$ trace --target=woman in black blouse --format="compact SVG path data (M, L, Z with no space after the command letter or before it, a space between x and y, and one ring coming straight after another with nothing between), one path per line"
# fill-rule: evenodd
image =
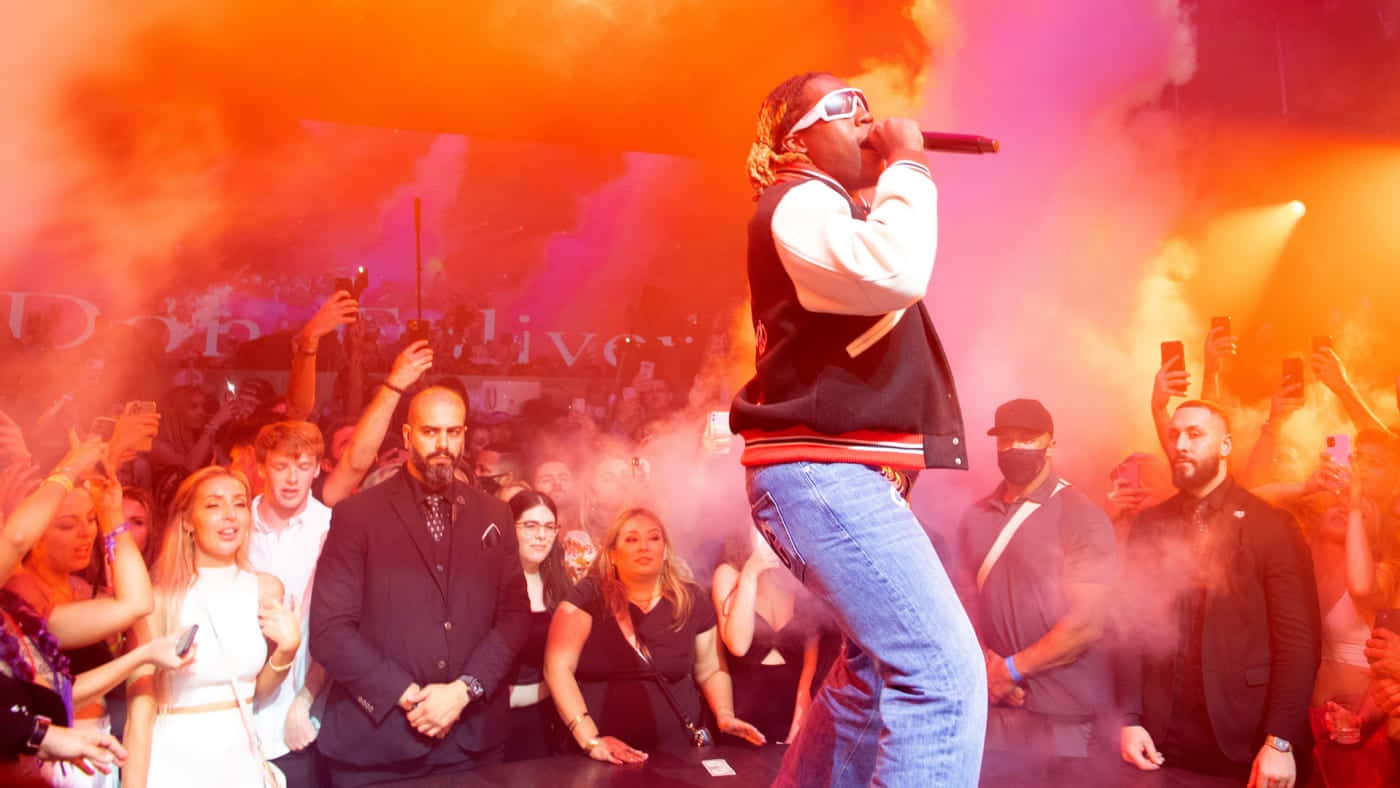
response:
M528 639L518 656L510 681L510 714L511 734L507 740L505 760L513 761L549 756L554 749L553 743L559 739L557 717L548 701L549 693L542 677L545 643L551 613L565 597L571 586L564 563L562 542L558 538L557 507L549 496L531 489L513 495L508 504L514 517L520 556L530 602L531 618Z
M642 508L623 511L608 531L591 572L573 588L552 618L545 654L545 678L560 715L576 742L591 758L614 763L634 763L646 759L645 749L686 749L692 742L661 684L662 680L682 713L698 726L702 721L702 693L720 730L759 745L765 742L759 730L734 716L731 682L716 632L716 618L712 602L692 581L690 571L674 551L659 517Z

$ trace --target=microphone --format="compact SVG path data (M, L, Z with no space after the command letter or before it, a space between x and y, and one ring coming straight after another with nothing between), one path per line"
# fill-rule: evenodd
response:
M977 135L959 134L923 131L924 150L944 152L951 152L971 154L999 153L999 140Z

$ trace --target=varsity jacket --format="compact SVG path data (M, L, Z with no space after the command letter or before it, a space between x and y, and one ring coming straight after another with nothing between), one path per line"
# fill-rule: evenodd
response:
M855 201L837 181L815 170L783 170L779 181L760 194L749 229L747 266L756 344L756 375L736 396L730 411L731 429L745 439L742 464L752 466L798 461L849 462L905 469L967 468L965 434L951 371L923 299L929 283L937 241L936 190L927 167L908 160L895 162L880 177L870 209Z

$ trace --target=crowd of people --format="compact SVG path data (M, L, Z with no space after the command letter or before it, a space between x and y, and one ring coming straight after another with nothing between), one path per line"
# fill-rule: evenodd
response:
M363 392L338 389L317 414L316 373L321 340L358 319L359 303L338 292L295 334L288 390L245 381L235 397L193 385L176 386L160 402L87 402L106 429L70 408L0 419L0 612L0 749L4 784L178 786L206 773L229 785L363 785L572 753L618 765L717 739L755 748L795 738L825 677L845 648L829 613L805 592L789 552L760 529L732 528L719 544L689 538L666 516L641 450L659 419L680 409L668 396L615 401L607 410L535 408L518 419L481 419L432 342L409 342ZM969 508L951 545L937 545L985 653L988 710L983 785L1126 785L1172 770L1243 785L1260 758L1292 759L1301 785L1389 785L1400 778L1400 623L1390 617L1400 590L1400 437L1368 409L1332 348L1317 348L1310 365L1352 415L1356 431L1299 483L1277 472L1278 430L1302 406L1299 380L1281 386L1259 436L1235 435L1220 363L1238 348L1222 328L1207 341L1205 380L1194 399L1189 375L1170 359L1153 380L1152 414L1163 452L1127 456L1102 483L1060 478L1053 416L1034 398L1007 401L990 425L1003 481ZM704 415L684 413L699 443Z

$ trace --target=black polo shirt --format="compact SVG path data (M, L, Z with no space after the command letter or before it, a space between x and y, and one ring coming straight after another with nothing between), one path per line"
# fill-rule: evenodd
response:
M976 502L964 516L959 529L965 598L973 608L969 612L984 644L999 654L1012 655L1042 639L1070 609L1063 590L1068 583L1112 584L1117 576L1118 548L1112 524L1104 512L1072 485L1051 496L1060 477L1051 472L1046 481L1026 497L1041 504L1022 524L978 592L974 577L1003 527L1021 506L1021 501L1004 502L1004 481L991 495ZM1110 659L1102 642L1091 644L1075 662L1028 677L1026 709L1040 714L1087 719L1102 713L1113 701Z

